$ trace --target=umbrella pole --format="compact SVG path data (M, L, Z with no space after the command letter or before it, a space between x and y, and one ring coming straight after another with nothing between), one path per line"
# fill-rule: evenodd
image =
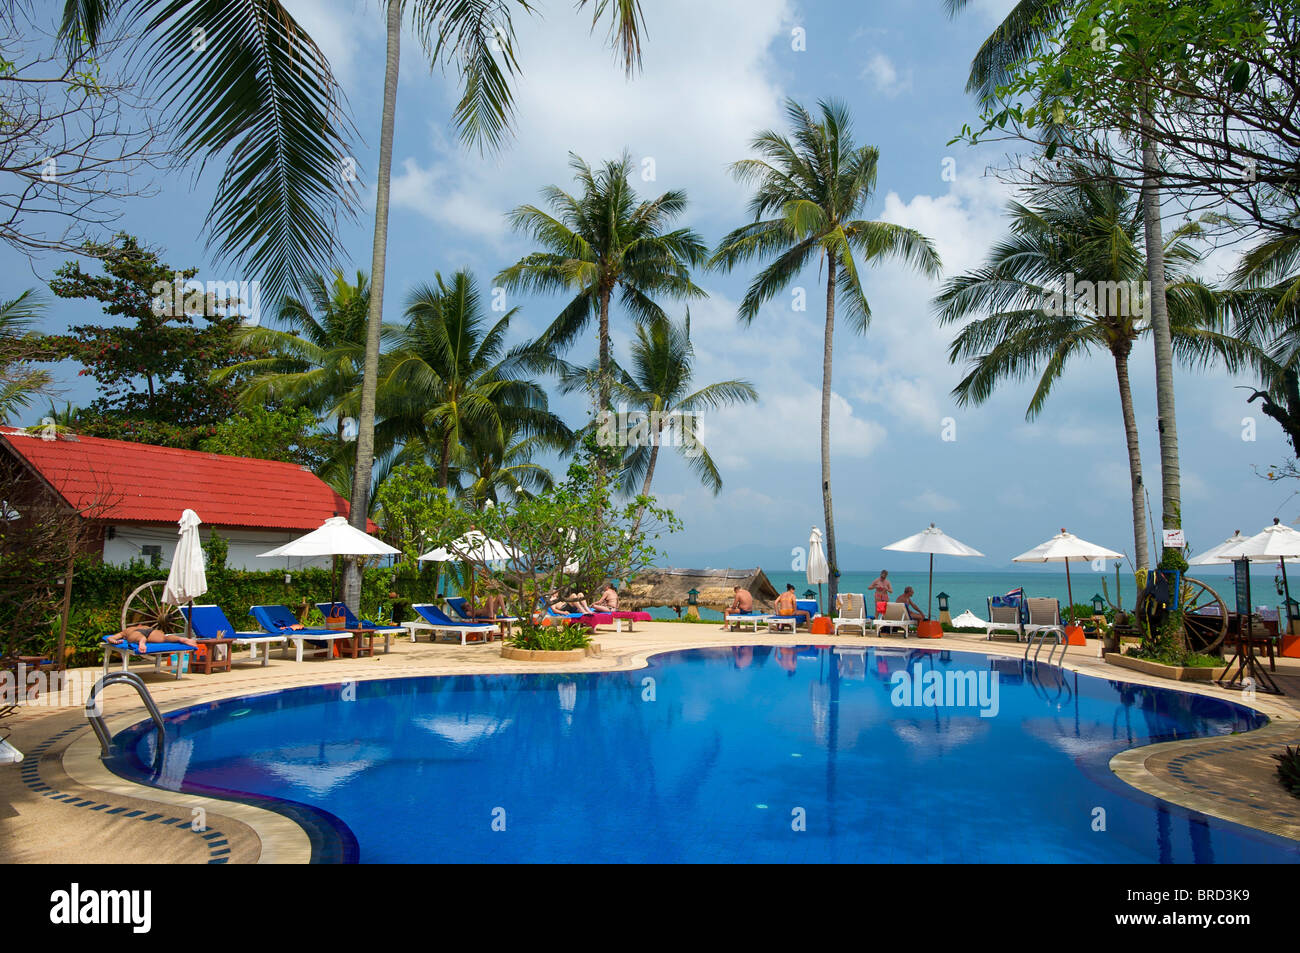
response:
M819 612L821 612L822 596L822 583L818 582L818 606Z
M928 590L927 613L927 620L932 616L933 586L933 552L929 556L929 575Z
M1289 590L1289 585L1286 572L1285 557L1280 557L1280 561L1284 586L1284 611L1279 621L1279 631L1289 634L1289 605L1290 601Z
M1065 565L1067 577L1067 593L1069 601L1069 612L1070 624L1074 625L1072 587L1069 566L1069 558L1065 557Z

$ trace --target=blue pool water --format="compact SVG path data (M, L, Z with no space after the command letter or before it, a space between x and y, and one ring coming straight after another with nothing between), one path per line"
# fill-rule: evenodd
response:
M1266 719L1225 700L1119 683L972 653L873 646L846 652L814 647L699 649L657 656L646 669L618 673L439 677L314 686L214 703L168 715L168 741L153 783L173 789L226 792L305 805L347 827L361 862L578 861L1175 862L1296 862L1300 845L1180 809L1137 792L1113 777L1106 764L1121 749L1157 740L1248 731ZM147 725L120 734L118 768L144 778L156 752ZM986 690L983 698L928 697L921 689L959 672ZM901 671L920 686L899 685Z

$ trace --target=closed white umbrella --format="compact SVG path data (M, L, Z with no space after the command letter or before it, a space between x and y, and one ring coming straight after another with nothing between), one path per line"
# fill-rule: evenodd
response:
M192 509L185 509L179 521L179 538L162 595L162 601L170 605L177 606L190 603L207 591L204 555L198 530L201 520Z
M162 602L172 606L192 605L194 599L207 592L205 561L198 530L201 520L193 510L186 508L179 521L179 538L161 598ZM185 631L186 638L190 633L189 618L186 614Z
M928 528L919 533L883 547L884 550L924 553L929 553L929 589L927 607L927 616L932 615L933 567L935 554L965 557L984 557L983 553L968 546L947 535L932 523Z
M270 551L258 554L258 558L283 557L362 556L377 556L400 554L399 550L364 532L351 526L344 517L335 516L328 519L317 529ZM331 597L333 601L338 601L333 591ZM332 589L335 587L332 566Z
M1233 536L1223 542L1212 547L1205 552L1193 558L1188 560L1189 565L1222 565L1232 561L1223 557L1222 553L1229 549L1238 547L1248 539L1238 529Z
M1065 563L1067 579L1067 590L1070 606L1070 622L1073 623L1073 601L1069 565L1071 559L1090 561L1094 559L1105 558L1124 559L1125 555L1081 539L1062 528L1061 532L1038 546L1014 558L1013 562L1046 562L1061 561Z
M822 533L820 529L814 526L811 530L806 575L809 585L818 585L818 601L820 610L821 594L821 585L829 581L829 568L822 542Z

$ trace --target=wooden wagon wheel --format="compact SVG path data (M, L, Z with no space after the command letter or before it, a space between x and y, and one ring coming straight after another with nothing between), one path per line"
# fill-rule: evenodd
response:
M122 612L122 629L134 624L146 623L169 633L185 631L186 621L179 608L164 602L162 597L166 582L162 580L156 580L139 586L131 592L124 604Z
M1229 618L1226 604L1210 586L1200 580L1183 576L1180 601L1183 612L1183 627L1188 647L1191 651L1201 653L1212 653L1220 647L1227 633ZM1196 611L1206 609L1212 610L1203 614Z

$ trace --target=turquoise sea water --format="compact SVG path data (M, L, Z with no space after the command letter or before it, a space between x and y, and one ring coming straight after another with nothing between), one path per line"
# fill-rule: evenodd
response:
M949 596L950 612L953 618L968 609L981 618L987 618L986 597L1000 595L1022 585L1030 597L1058 598L1064 608L1067 601L1067 583L1064 568L1058 572L1042 570L977 572L946 571L936 568L934 579L934 595L945 591ZM1080 567L1071 566L1071 579L1075 603L1088 604L1094 594L1102 593L1102 574L1092 571L1085 562ZM891 570L889 575L895 598L909 585L914 586L916 603L924 610L927 606L928 573L924 572ZM1274 594L1272 567L1261 565L1252 574L1252 594L1257 605L1275 605L1283 601ZM867 585L879 575L877 570L870 572L844 572L840 579L840 592L868 593ZM763 570L780 592L787 583L793 584L800 597L809 587L804 573ZM1232 599L1231 577L1203 572L1197 576L1215 589L1231 608ZM1128 611L1134 608L1135 588L1132 573L1123 571L1120 579L1122 604ZM1116 596L1116 579L1113 565L1105 577L1110 599L1114 603ZM649 609L653 617L671 619L676 616L671 608ZM719 614L703 611L702 616L720 619ZM937 617L939 605L935 600L931 614ZM827 599L824 585L822 599Z

